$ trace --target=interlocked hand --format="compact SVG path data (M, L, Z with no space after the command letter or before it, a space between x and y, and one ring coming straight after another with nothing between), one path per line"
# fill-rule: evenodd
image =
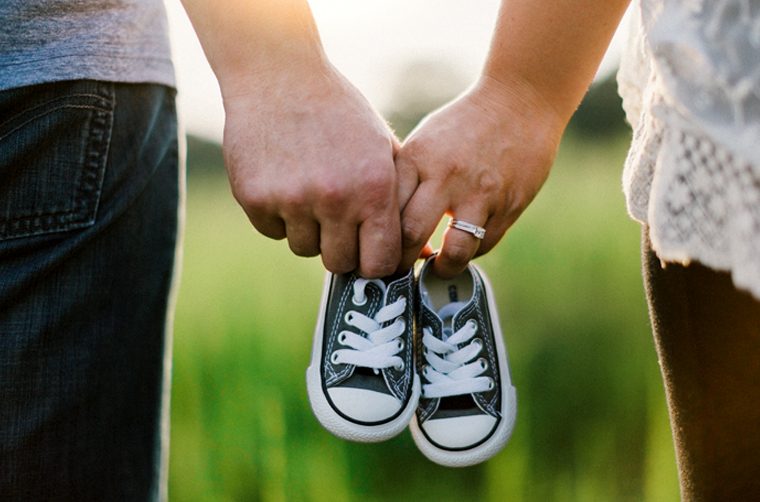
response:
M444 214L486 229L482 240L467 232L454 228L447 228L434 268L435 272L442 277L449 277L463 271L470 259L491 250L535 196L548 175L558 144L561 128L554 112L538 99L532 100L530 94L518 95L513 93L500 83L485 77L471 91L427 117L407 139L395 159L399 178L399 199L402 211L403 252L401 267L410 267L421 254L428 254L432 251L426 244Z

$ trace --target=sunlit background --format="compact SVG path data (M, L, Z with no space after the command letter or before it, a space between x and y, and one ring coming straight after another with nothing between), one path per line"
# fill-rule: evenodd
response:
M332 62L382 111L394 106L393 98L404 81L406 70L416 64L434 63L438 72L428 84L431 92L443 94L460 91L474 80L484 61L499 4L498 0L364 0L310 0L310 5L317 21L325 48ZM223 114L219 89L179 0L167 0L176 70L180 89L179 102L188 132L221 142ZM624 22L600 68L600 76L607 76L616 67L621 46L627 36Z
M353 444L333 437L321 428L309 409L305 380L323 273L319 260L293 257L283 242L270 241L256 234L230 196L221 159L222 109L218 87L178 0L167 0L178 79L181 114L189 136L187 225L183 277L176 314L169 498L176 501L387 500L602 500L677 500L677 480L663 393L646 314L638 263L638 226L627 218L619 183L630 132L624 123L612 76L625 33L620 32L601 68L595 85L569 127L554 170L542 193L494 252L479 260L494 284L518 394L518 415L515 433L504 451L482 466L453 470L432 464L416 451L408 432L384 444ZM330 60L360 88L402 137L428 112L469 86L485 58L498 0L310 0Z

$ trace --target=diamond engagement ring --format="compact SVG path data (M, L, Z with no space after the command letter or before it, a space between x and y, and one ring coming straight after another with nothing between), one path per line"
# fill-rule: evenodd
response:
M448 226L469 233L478 239L482 240L484 238L486 230L482 227L473 224L468 222L451 218L449 221Z

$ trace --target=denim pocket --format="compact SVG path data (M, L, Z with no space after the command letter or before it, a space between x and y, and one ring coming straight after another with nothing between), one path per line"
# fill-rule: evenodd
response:
M92 225L96 217L111 135L115 100L113 84L90 81L74 81L40 85L0 92L0 240L65 231Z

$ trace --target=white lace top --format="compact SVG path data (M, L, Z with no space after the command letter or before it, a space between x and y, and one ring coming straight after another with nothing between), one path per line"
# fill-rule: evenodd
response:
M735 286L749 291L760 300L760 0L640 0L633 7L631 37L618 74L619 89L627 116L634 129L633 142L626 161L623 183L630 214L638 221L648 224L654 249L662 260L686 263L693 259L716 270L731 271Z

